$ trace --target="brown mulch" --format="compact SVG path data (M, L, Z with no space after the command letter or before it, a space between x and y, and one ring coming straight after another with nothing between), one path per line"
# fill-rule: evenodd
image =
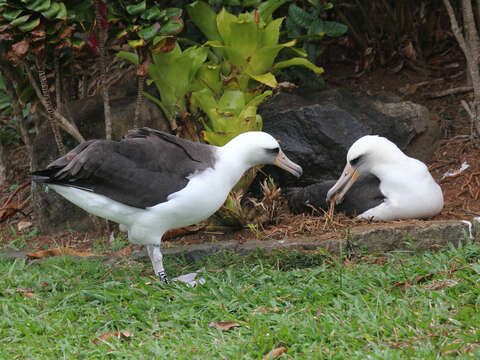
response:
M442 188L445 200L445 208L433 219L470 219L475 216L480 216L480 144L466 137L470 131L470 121L466 113L461 110L460 100L469 98L471 94L450 95L442 98L431 98L432 93L452 87L461 86L465 80L464 75L442 79L438 73L420 73L406 69L398 74L383 68L357 78L344 75L353 73L351 69L339 65L327 69L326 80L336 86L342 86L363 94L374 95L381 92L392 92L404 98L425 105L431 112L432 118L439 122L444 135L433 159L426 162L432 174ZM314 215L292 215L284 204L283 209L271 225L260 227L257 231L246 229L232 233L202 231L168 240L163 246L169 246L169 242L187 244L231 240L242 242L258 237L265 240L292 237L300 237L328 232L339 233L355 226L369 224L367 220L349 218L342 214L333 215L316 211ZM10 204L21 207L20 211L5 217L0 223L0 247L8 244L22 235L29 249L44 249L54 247L69 247L85 251L92 249L95 242L102 241L108 242L108 236L99 232L93 233L79 233L67 231L58 234L40 235L35 230L35 219L33 215L29 189L27 185L13 197ZM29 180L29 168L28 159L24 146L6 148L12 171L8 174L9 184L0 187L0 206L4 204L16 186L20 186ZM447 171L459 169L464 162L470 166L458 175L442 178ZM32 222L31 226L19 232L18 225L20 221Z

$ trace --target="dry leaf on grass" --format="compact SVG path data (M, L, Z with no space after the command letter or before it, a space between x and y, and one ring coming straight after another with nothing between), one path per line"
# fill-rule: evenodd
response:
M112 253L112 256L121 257L126 257L130 256L132 252L132 248L131 247L127 247L116 251Z
M288 350L288 348L284 347L278 347L280 348L276 348L271 351L263 357L263 360L274 359L276 358Z
M124 331L110 332L109 332L102 334L96 338L93 342L96 346L99 342L102 342L106 341L111 337L115 337L120 339L123 338L129 338L133 336L133 332L132 334L129 330L122 330Z
M231 329L233 327L240 327L241 325L236 322L225 322L219 321L221 322L211 322L210 321L209 326L223 331L227 331Z
M430 283L422 285L424 289L429 290L439 290L452 287L457 285L458 283L459 282L453 279L447 279L445 280L437 280L433 281Z
M81 257L86 257L95 255L93 253L76 251L76 250L69 248L52 248L54 249L45 250L34 252L29 253L26 255L30 258L42 258L55 256L66 255L76 256Z
M20 293L23 293L24 296L27 297L31 298L34 297L34 289L32 288L17 288L16 291Z

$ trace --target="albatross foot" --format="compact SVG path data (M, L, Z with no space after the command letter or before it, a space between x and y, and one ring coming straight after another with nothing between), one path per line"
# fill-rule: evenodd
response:
M157 274L156 274L160 279L162 281L166 284L168 285L169 283L169 281L165 271L163 271L165 270L161 271Z

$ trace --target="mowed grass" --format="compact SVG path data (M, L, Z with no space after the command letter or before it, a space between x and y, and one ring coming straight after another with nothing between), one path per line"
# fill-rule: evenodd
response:
M100 260L60 257L34 262L0 258L0 359L261 359L273 349L281 347L289 348L278 359L413 359L480 358L480 245L469 243L456 249L452 247L436 253L419 254L404 252L350 259L332 256L324 252L306 254L294 253L278 253L245 257L230 255L210 257L197 264L187 265L178 258L164 258L171 278L199 268L206 283L194 288L181 284L164 285L153 278L150 264L128 263L107 266ZM111 337L103 341L94 341L103 333L129 330L131 336L126 338ZM214 321L234 321L240 326L224 331L208 326Z

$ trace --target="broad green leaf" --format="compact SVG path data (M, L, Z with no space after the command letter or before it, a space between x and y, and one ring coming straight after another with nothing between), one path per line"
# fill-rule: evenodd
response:
M187 11L190 17L193 22L207 38L209 40L216 40L220 41L221 39L220 35L217 29L217 17L215 13L210 6L206 3L202 1L195 1L195 2L187 6Z
M161 11L157 6L154 6L150 8L143 13L142 12L141 18L147 20L160 20L161 17L163 12L165 11Z
M135 48L145 46L146 44L144 40L142 39L135 39L133 40L128 40L128 44L131 48Z
M128 13L129 14L135 16L142 14L146 9L146 1L139 2L141 3L126 6L126 10Z
M288 13L289 17L296 25L301 27L305 29L308 29L310 25L315 19L312 15L308 13L304 10L298 6L294 4L289 5Z
M258 75L250 75L253 79L272 88L276 88L278 84L275 77L272 73L264 73L266 74Z
M182 20L180 19L171 19L173 20L169 20L166 24L161 27L160 32L163 35L175 35L179 33L183 30L184 25Z
M263 47L254 52L250 59L248 66L248 72L253 75L260 75L270 71L278 54L281 49L288 47L292 47L296 44L295 40L282 44L274 45L276 46Z
M23 16L18 17L9 23L14 26L18 26L23 24L26 23L29 18L30 18L32 14L28 14Z
M261 94L255 97L246 104L246 107L256 107L262 103L265 99L266 98L272 95L272 91L268 90L266 91L265 91Z
M154 23L154 24L141 30L137 33L139 35L138 36L147 41L151 40L158 32L160 28L160 24L156 23Z
M245 67L253 55L255 54L259 47L259 34L257 24L253 21L249 22L243 21L233 21L230 25L230 36L225 42L226 45L230 45L226 49L230 61L233 65Z
M38 18L36 19L34 19L22 25L20 25L18 26L21 31L24 32L29 32L36 28L40 23L40 19Z
M223 8L216 17L216 22L219 34L220 34L221 39L210 39L213 40L223 40L224 44L229 44L231 39L230 40L231 24L238 19L237 18L237 17L229 13Z
M10 10L6 10L1 13L1 16L7 20L7 21L11 21L17 18L22 12L22 10L20 9L12 9Z
M273 13L277 9L289 0L269 0L267 1L262 1L260 5L256 9L259 14L265 23L268 23Z
M306 59L304 58L300 58L296 57L288 60L279 62L277 63L273 66L274 70L276 70L287 67L294 66L302 66L307 68L313 71L318 75L322 74L324 71L324 69L315 65Z
M325 34L331 37L338 37L343 35L348 31L348 27L345 25L337 22L327 21L325 23Z
M61 9L60 5L56 2L53 2L49 8L45 11L42 12L42 15L46 18L50 20L54 18L60 10Z
M39 12L45 11L49 9L51 5L51 1L49 0L36 0L26 6L27 9Z
M220 79L220 75L221 65L212 65L207 63L203 63L200 67L197 72L193 83L192 84L192 91L198 91L207 87L217 95L219 95L222 88L222 83Z
M60 9L56 15L55 18L57 19L66 20L67 18L67 10L63 2L60 2L59 5L60 5Z
M218 109L221 111L230 111L238 115L239 115L241 111L245 105L245 101L244 92L237 90L226 90L220 99L218 103Z
M138 55L135 53L123 51L119 51L116 55L118 57L127 60L131 62L136 66L138 67L139 66L139 62Z
M279 18L270 22L265 28L263 34L263 40L262 45L265 46L270 46L277 45L279 40L280 28L284 18Z
M320 34L325 33L325 23L321 18L317 19L311 23L309 28L308 29L308 34Z
M176 19L178 20L182 15L182 11L184 11L180 8L167 8L166 10L166 14L167 18L172 19Z

